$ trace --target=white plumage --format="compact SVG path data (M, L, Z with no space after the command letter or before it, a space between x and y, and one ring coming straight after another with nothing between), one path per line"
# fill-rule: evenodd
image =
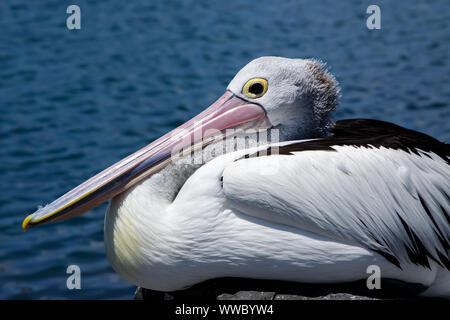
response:
M208 279L228 276L286 280L317 283L353 281L366 278L368 265L379 265L383 277L391 278L432 287L450 281L448 270L431 260L429 268L411 263L404 246L415 248L399 217L416 233L429 252L439 259L437 252L447 254L438 239L435 228L418 200L419 193L428 204L447 239L450 233L440 206L449 213L449 204L437 188L449 188L450 172L444 160L432 154L427 157L390 149L360 148L349 146L335 146L336 152L322 151L304 151L288 155L278 155L241 159L244 154L252 154L253 150L240 151L217 158L199 169L189 177L172 202L163 186L173 191L171 171L181 171L175 165L157 174L112 202L105 220L105 241L109 258L115 269L131 282L144 287L164 291L178 290ZM400 261L401 270L375 251L385 252ZM127 250L116 250L126 246L116 232L133 238ZM121 254L130 255L134 261L121 264ZM279 168L271 172L263 170L274 166ZM162 208L149 203L165 204ZM150 194L159 197L148 199Z
M331 116L337 105L339 90L336 79L316 60L264 57L252 61L240 71L229 84L228 91L209 108L188 123L104 171L25 219L23 229L45 222L62 220L82 213L113 196L105 218L105 246L108 257L115 270L131 283L150 289L165 291L179 290L209 279L220 277L241 277L319 283L344 282L368 278L367 267L377 264L383 277L422 285L428 288L422 295L450 297L450 146L426 135L381 121L358 119L333 122ZM248 150L245 129L275 129L266 144ZM199 134L204 143L202 152L175 159L169 155L180 152L174 145L189 146ZM222 155L222 145L215 135L205 134L212 129L227 137L225 129L239 129L231 141L236 150Z
M244 150L218 157L201 168L173 164L125 194L113 200L105 219L105 240L108 256L115 269L131 282L146 288L164 291L178 290L208 279L227 276L285 280L318 283L351 281L367 278L367 266L375 264L381 268L382 277L423 284L429 288L424 295L450 295L449 253L450 227L444 212L450 212L450 204L444 190L450 190L450 172L448 163L436 154L420 151L416 153L384 147L342 145L331 147L336 151L316 150L294 152L290 155L273 155L243 159L244 154L251 155L256 150ZM270 84L268 92L257 102L265 107L271 123L280 130L282 139L326 135L332 125L330 115L336 105L339 92L336 81L317 61L284 59L268 57L255 60L240 71L227 88L236 95L242 95L241 89L251 76L266 78ZM420 201L424 201L432 216L428 215ZM293 145L300 142L292 141L280 145Z

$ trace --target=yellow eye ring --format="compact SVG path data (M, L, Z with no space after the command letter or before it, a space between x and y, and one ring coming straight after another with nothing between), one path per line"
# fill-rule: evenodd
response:
M253 78L248 81L244 86L241 92L249 98L254 99L258 98L262 96L267 92L268 86L268 82L266 79L260 78Z

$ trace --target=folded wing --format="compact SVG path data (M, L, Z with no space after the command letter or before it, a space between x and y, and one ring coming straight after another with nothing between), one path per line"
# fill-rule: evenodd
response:
M223 190L231 206L241 213L278 223L288 225L342 242L361 246L377 252L399 267L406 263L412 263L430 268L430 260L450 270L449 250L450 246L450 182L449 147L428 136L387 123L369 120L359 120L351 125L348 121L336 126L333 137L311 141L299 141L286 144L279 148L278 154L267 155L249 154L227 165L223 173Z

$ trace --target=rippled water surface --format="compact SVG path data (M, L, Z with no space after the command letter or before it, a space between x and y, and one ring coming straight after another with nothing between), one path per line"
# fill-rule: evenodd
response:
M367 117L392 121L450 142L450 60L449 1L374 1L238 1L71 1L82 8L82 29L70 32L65 25L67 2L57 0L21 1L0 1L0 298L15 299L133 298L134 287L115 274L107 261L103 244L103 221L105 205L72 220L43 226L23 234L21 227L22 219L41 205L48 203L97 172L185 121L220 96L234 74L251 59L264 55L277 55L291 57L316 57L325 61L341 83L343 97L336 118ZM381 6L382 13L382 30L370 31L365 27L366 7L374 2ZM66 289L66 267L71 264L80 265L82 272L82 291Z

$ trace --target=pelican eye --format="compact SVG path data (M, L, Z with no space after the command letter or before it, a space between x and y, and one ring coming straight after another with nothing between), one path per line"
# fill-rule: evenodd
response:
M268 83L266 79L260 78L253 78L248 81L244 86L242 90L242 93L248 97L248 98L255 99L260 97L264 95L266 92L268 88Z

